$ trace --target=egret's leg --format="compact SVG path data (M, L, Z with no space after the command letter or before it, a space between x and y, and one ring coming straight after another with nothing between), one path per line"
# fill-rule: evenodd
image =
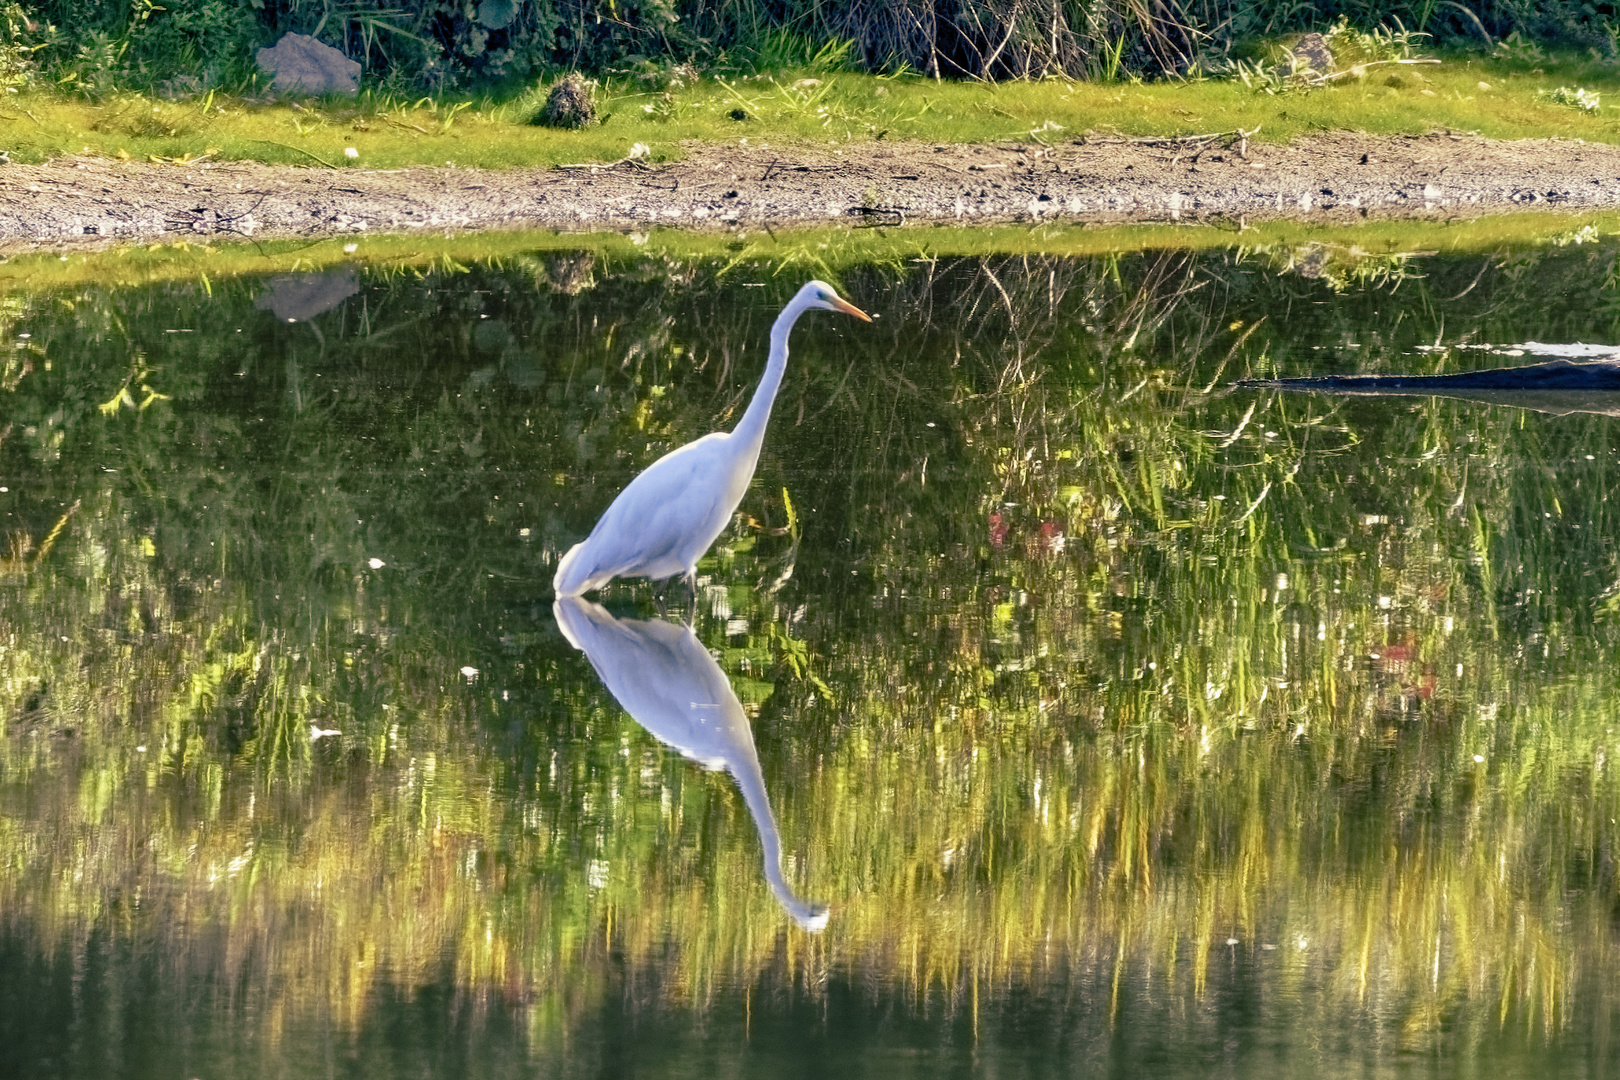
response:
M697 589L695 581L695 570L683 574L651 582L654 604L661 619L671 614L672 602L676 599L669 594L677 588L684 594L681 598L684 611L684 622L688 625L694 625L697 609Z
M694 626L697 612L697 588L695 580L695 567L688 569L681 579L685 586L688 598L688 612L686 621L688 626Z
M666 618L669 613L669 607L670 593L675 580L673 577L650 581L654 606L660 618Z

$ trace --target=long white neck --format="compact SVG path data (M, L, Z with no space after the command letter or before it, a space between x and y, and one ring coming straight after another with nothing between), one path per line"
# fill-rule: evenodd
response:
M788 337L799 316L811 305L804 289L777 316L771 331L769 359L759 387L740 421L733 430L732 437L739 440L756 454L762 443L772 408L784 374L788 352Z

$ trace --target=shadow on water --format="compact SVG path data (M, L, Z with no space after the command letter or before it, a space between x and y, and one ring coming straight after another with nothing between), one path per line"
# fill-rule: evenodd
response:
M726 676L690 627L661 620L616 619L597 603L565 596L554 603L554 616L567 641L585 654L606 687L632 718L661 742L708 769L729 772L736 781L760 835L765 875L775 896L794 922L817 933L826 927L830 913L825 905L806 902L795 895L782 874L780 839L748 720Z

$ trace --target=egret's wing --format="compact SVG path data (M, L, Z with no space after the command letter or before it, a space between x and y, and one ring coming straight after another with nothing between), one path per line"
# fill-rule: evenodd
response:
M598 575L666 577L685 571L703 553L723 528L733 507L722 505L729 488L729 476L725 474L724 435L716 433L682 447L657 461L632 481L603 515L585 543L593 577Z

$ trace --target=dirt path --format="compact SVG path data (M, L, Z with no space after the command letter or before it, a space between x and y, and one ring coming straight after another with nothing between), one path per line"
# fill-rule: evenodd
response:
M1053 146L946 146L882 142L844 150L796 144L693 145L680 163L494 172L447 167L384 171L276 167L238 163L159 165L86 158L0 167L0 253L176 238L311 237L368 233L514 228L635 230L658 224L714 230L827 223L1115 222L1296 219L1328 223L1377 218L1465 218L1523 209L1584 210L1620 207L1620 147L1558 140L1496 142L1472 136L1377 137L1332 133L1283 147L1094 140Z

